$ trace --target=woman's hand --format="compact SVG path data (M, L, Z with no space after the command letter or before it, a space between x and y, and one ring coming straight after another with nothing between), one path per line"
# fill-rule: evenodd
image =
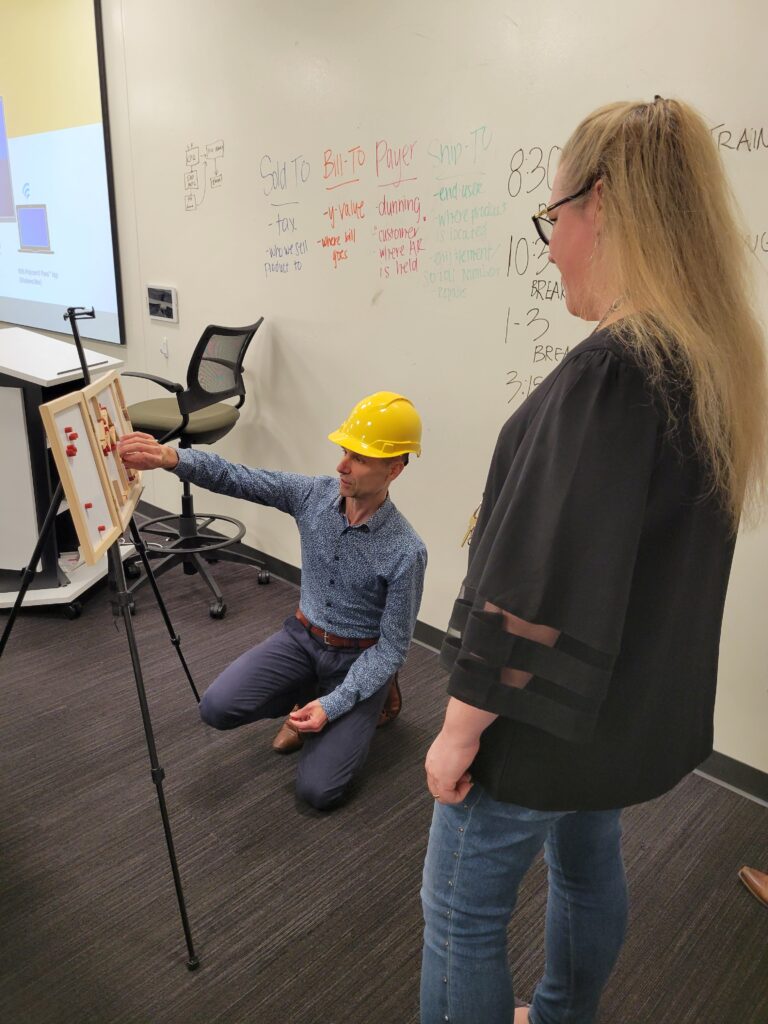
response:
M468 770L476 755L479 747L479 739L461 742L447 735L443 729L434 741L427 754L425 765L428 789L435 799L443 803L456 803L464 800L472 785L471 775Z
M472 779L468 770L478 751L482 732L493 723L497 716L467 704L450 696L442 729L428 752L425 763L428 787L433 797L443 803L457 803L464 799L472 786Z

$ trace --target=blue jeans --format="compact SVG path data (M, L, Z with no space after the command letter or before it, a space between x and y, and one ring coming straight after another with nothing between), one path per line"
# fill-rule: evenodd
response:
M522 879L543 845L549 874L544 975L535 991L529 1014L530 1024L589 1024L594 1020L600 996L623 943L627 914L627 892L620 847L620 810L597 812L546 812L495 801L476 783L462 804L435 806L424 870L422 897L425 924L421 990L421 1024L512 1024L514 1011L513 984L507 960L506 932Z

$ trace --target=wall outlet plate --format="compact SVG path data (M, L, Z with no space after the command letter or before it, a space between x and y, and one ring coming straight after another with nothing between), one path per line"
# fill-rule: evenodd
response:
M178 310L176 289L168 286L157 286L147 285L147 305L150 319L157 320L167 323L178 323Z

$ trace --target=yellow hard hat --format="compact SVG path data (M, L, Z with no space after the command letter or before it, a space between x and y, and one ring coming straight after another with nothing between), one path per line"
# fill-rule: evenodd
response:
M420 455L422 427L419 415L412 403L402 395L387 391L380 391L364 398L356 404L346 420L339 429L328 435L330 441L346 449L362 455L377 458L386 458L411 453Z

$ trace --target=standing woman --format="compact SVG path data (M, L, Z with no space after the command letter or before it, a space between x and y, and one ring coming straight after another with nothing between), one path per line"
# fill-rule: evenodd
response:
M743 511L759 509L765 483L766 391L763 338L750 301L748 252L715 146L701 117L683 102L658 98L652 103L614 103L587 116L566 144L549 205L533 219L564 282L567 307L574 316L599 323L590 336L574 348L501 429L470 550L468 573L453 613L442 655L450 674L446 719L426 758L427 784L436 801L422 889L426 930L422 974L422 1024L536 1024L589 1024L624 939L627 900L620 846L620 808L666 793L711 753L719 636L736 531ZM545 969L529 1010L514 1008L505 934L521 880L543 845L549 873Z

